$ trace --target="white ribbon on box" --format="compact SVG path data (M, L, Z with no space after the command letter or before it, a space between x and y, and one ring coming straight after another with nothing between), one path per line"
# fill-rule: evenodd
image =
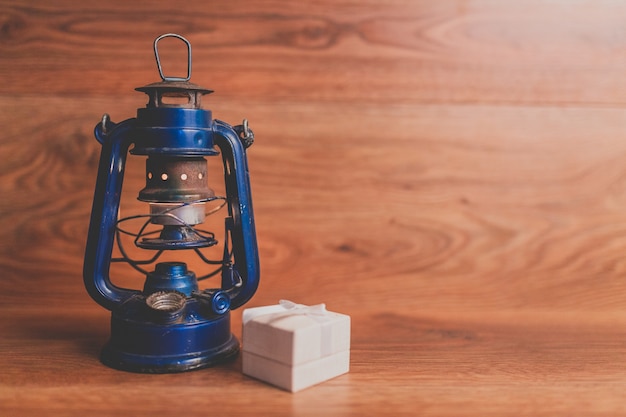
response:
M321 357L330 356L333 352L332 333L332 328L330 325L331 318L324 303L310 306L295 303L288 300L280 300L278 305L275 305L245 310L242 319L244 325L248 322L256 318L267 315L271 315L272 321L278 320L282 318L297 315L304 315L313 319L321 325Z

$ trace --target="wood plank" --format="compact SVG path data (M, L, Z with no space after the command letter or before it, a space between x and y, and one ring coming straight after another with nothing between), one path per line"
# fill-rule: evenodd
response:
M466 106L427 106L327 105L322 108L312 104L255 102L237 103L227 99L216 104L216 116L234 122L249 116L258 140L249 152L264 280L257 303L275 302L280 296L308 302L335 302L354 310L378 309L381 298L420 309L580 308L620 310L626 300L621 281L625 268L622 249L626 232L622 206L626 144L614 133L623 128L622 111L609 109ZM41 113L37 124L25 130L14 124L0 152L11 157L1 170L5 237L2 262L13 290L0 293L2 300L16 302L41 286L54 285L60 304L81 293L80 271L95 176L98 145L90 133L101 112L115 109L114 120L133 115L141 100L40 99L45 108L62 109L62 113ZM134 196L144 186L142 158L135 158L125 185L123 212L136 215L147 210ZM25 98L4 106L2 125L16 118L26 119L31 114ZM219 184L219 173L211 183Z
M526 2L522 5L490 1L457 2L403 1L346 3L338 7L336 2L326 1L287 5L283 2L254 7L247 2L218 2L179 8L167 3L151 4L148 11L142 2L87 3L81 8L68 7L65 2L41 3L2 2L1 9L3 33L0 45L0 75L5 82L1 89L7 94L98 94L115 95L158 79L151 50L154 37L166 31L184 32L194 45L194 81L231 96L298 100L445 103L515 103L600 105L622 106L625 96L622 17L626 6L609 0L572 6L569 1ZM149 23L137 24L149 17Z
M617 365L624 358L624 334L616 335L613 326L626 324L626 316L616 317L579 315L574 323L568 315L440 315L436 317L405 311L354 316L351 373L293 395L273 388L240 374L241 362L197 372L167 375L147 375L119 372L100 366L95 357L106 335L106 321L71 310L54 309L44 322L38 312L14 311L22 321L4 322L4 332L8 323L13 337L2 342L9 352L19 352L0 357L3 370L2 380L11 383L0 391L0 410L9 415L28 415L44 408L52 415L108 415L112 412L142 416L173 412L183 407L188 415L205 415L208 411L238 415L253 411L260 414L310 416L328 413L335 415L368 415L374 409L377 415L413 415L418 412L428 415L452 416L462 409L477 414L560 416L571 415L573 409L579 414L613 415L623 412L622 392L625 370ZM236 315L234 330L240 335L240 321Z

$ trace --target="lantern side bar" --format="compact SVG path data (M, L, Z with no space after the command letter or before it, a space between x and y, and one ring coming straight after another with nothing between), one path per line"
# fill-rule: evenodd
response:
M234 267L241 277L242 281L241 289L231 301L231 309L235 309L246 303L256 292L259 282L259 257L252 203L248 166L245 148L237 134L230 125L215 119L213 125L215 145L220 149L223 158L226 189L229 203L229 214L233 220L234 225L232 232L233 255L235 263ZM222 288L226 289L231 284L231 280L224 270Z
M109 274L121 193L127 152L132 142L130 131L136 126L136 118L128 119L118 124L106 123L106 116L101 123L96 126L94 133L102 148L99 164L89 229L86 247L83 272L84 284L89 294L95 301L106 309L111 310L132 296L139 291L121 288L116 286L111 282Z

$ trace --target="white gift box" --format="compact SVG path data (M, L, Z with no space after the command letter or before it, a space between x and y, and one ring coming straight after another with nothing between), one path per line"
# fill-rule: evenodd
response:
M243 313L242 367L243 373L289 391L295 392L348 372L350 353L350 317L343 314L327 311L324 305L306 306L283 300L277 305L246 309Z

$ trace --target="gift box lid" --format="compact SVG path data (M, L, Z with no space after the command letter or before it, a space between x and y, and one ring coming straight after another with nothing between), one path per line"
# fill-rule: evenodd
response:
M350 350L350 316L326 310L324 304L312 306L307 306L283 300L277 305L245 309L243 313L243 351L252 353L287 365L294 366L316 360L343 351Z

